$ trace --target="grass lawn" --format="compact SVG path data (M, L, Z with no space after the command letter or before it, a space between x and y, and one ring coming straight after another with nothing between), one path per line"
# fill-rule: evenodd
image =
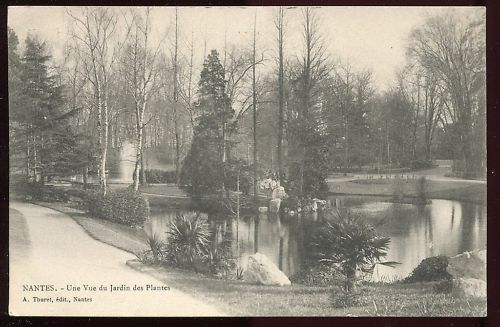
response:
M171 287L178 289L205 301L230 315L253 316L486 316L486 300L457 298L449 294L438 294L433 291L433 283L398 284L388 284L366 285L360 286L360 305L347 308L336 308L332 306L331 293L338 292L336 287L327 288L304 286L296 284L287 287L252 285L242 281L218 279L188 271L168 267L152 266L144 265L138 261L130 261L126 264L138 270L150 274Z
M486 204L486 185L465 181L453 181L427 180L427 197L431 198L455 200L474 202L480 204ZM395 183L395 179L361 179L360 180L342 181L338 181L330 180L328 183L331 193L338 194L369 195L390 196L394 195ZM417 180L408 180L404 179L402 183L402 191L407 196L416 196L416 186Z
M187 197L187 194L177 186L172 184L161 184L157 185L153 184L151 184L145 187L141 186L139 191L146 193L162 195L180 197Z

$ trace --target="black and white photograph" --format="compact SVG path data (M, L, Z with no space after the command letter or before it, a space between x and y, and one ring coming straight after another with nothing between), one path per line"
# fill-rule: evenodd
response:
M487 276L486 7L326 6L190 6L11 6L7 8L9 192L9 315L14 316L168 317L218 316L439 317L487 317Z

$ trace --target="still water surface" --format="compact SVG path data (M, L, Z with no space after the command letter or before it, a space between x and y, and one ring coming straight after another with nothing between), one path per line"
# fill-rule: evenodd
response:
M372 197L332 197L331 200L334 205L347 208L361 215L372 224L381 235L390 237L391 241L386 260L401 262L395 269L378 265L374 272L373 280L392 280L406 277L424 258L439 255L452 256L463 252L486 247L486 207L469 203L445 200L432 200L432 204L423 206L387 203ZM218 243L227 238L231 243L233 253L236 254L236 231L238 231L240 258L240 265L245 267L248 256L257 251L266 255L287 275L291 276L299 271L301 265L308 256L306 244L311 240L311 227L322 220L321 214L314 213L306 216L281 218L274 214L260 214L257 220L255 216L242 215L238 224L235 219L207 215L214 240ZM146 227L164 241L168 238L169 223L180 210L163 210L155 213L153 207L153 216Z

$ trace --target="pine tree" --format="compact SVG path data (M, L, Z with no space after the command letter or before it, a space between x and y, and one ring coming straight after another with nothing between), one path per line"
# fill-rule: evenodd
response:
M181 185L190 185L189 191L193 194L214 193L224 190L226 177L225 170L228 164L231 145L229 138L235 130L234 111L229 105L229 100L225 88L225 73L216 50L212 50L204 63L200 78L198 95L199 99L195 106L195 110L198 114L197 125L194 130L194 136L191 148L184 161L181 173Z
M16 102L11 104L11 120L14 127L13 137L14 149L24 153L26 172L28 176L43 182L47 176L58 174L69 174L81 166L80 155L77 145L78 141L77 136L72 133L68 121L70 114L64 111L63 89L56 74L52 74L49 64L51 57L47 50L46 43L31 35L25 40L25 51L19 63L19 85L11 85L12 95L16 95ZM15 83L14 77L11 83Z

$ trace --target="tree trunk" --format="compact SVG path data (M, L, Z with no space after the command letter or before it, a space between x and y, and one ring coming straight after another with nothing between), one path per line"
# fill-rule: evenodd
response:
M140 169L141 177L141 181L140 179L141 185L147 186L146 172L145 174L146 168L146 166L144 162L144 151L146 147L146 130L144 130L143 133L143 137L141 155L141 164L140 162L141 170Z
M252 87L253 109L253 169L253 181L254 179L253 188L255 206L257 206L257 108L256 79L256 12L254 17L253 50L253 56L252 79Z
M284 117L284 67L283 56L284 18L284 9L280 6L277 19L278 41L279 62L278 73L278 98L279 105L278 124L278 140L277 144L278 175L280 182L283 182L283 156L282 145L283 141Z
M144 100L142 107L136 107L136 120L137 134L137 138L136 145L137 143L136 159L134 172L134 176L133 187L136 192L139 188L140 175L142 154L143 149L142 145L143 141L143 131L144 127L143 120L143 116L145 109L146 104Z
M173 79L173 103L174 119L175 141L175 162L176 180L176 184L180 186L180 144L178 116L177 108L178 102L178 47L178 36L179 32L178 25L178 11L176 7L175 16L175 38L174 57L173 72L174 70Z
M107 153L108 141L108 115L107 100L105 99L102 105L103 113L104 132L102 145L100 171L101 171L100 182L101 187L104 195L105 195L107 191L107 187L106 164Z
M356 291L356 283L355 285L356 277L356 269L354 268L348 268L346 271L346 276L345 291L351 293Z

